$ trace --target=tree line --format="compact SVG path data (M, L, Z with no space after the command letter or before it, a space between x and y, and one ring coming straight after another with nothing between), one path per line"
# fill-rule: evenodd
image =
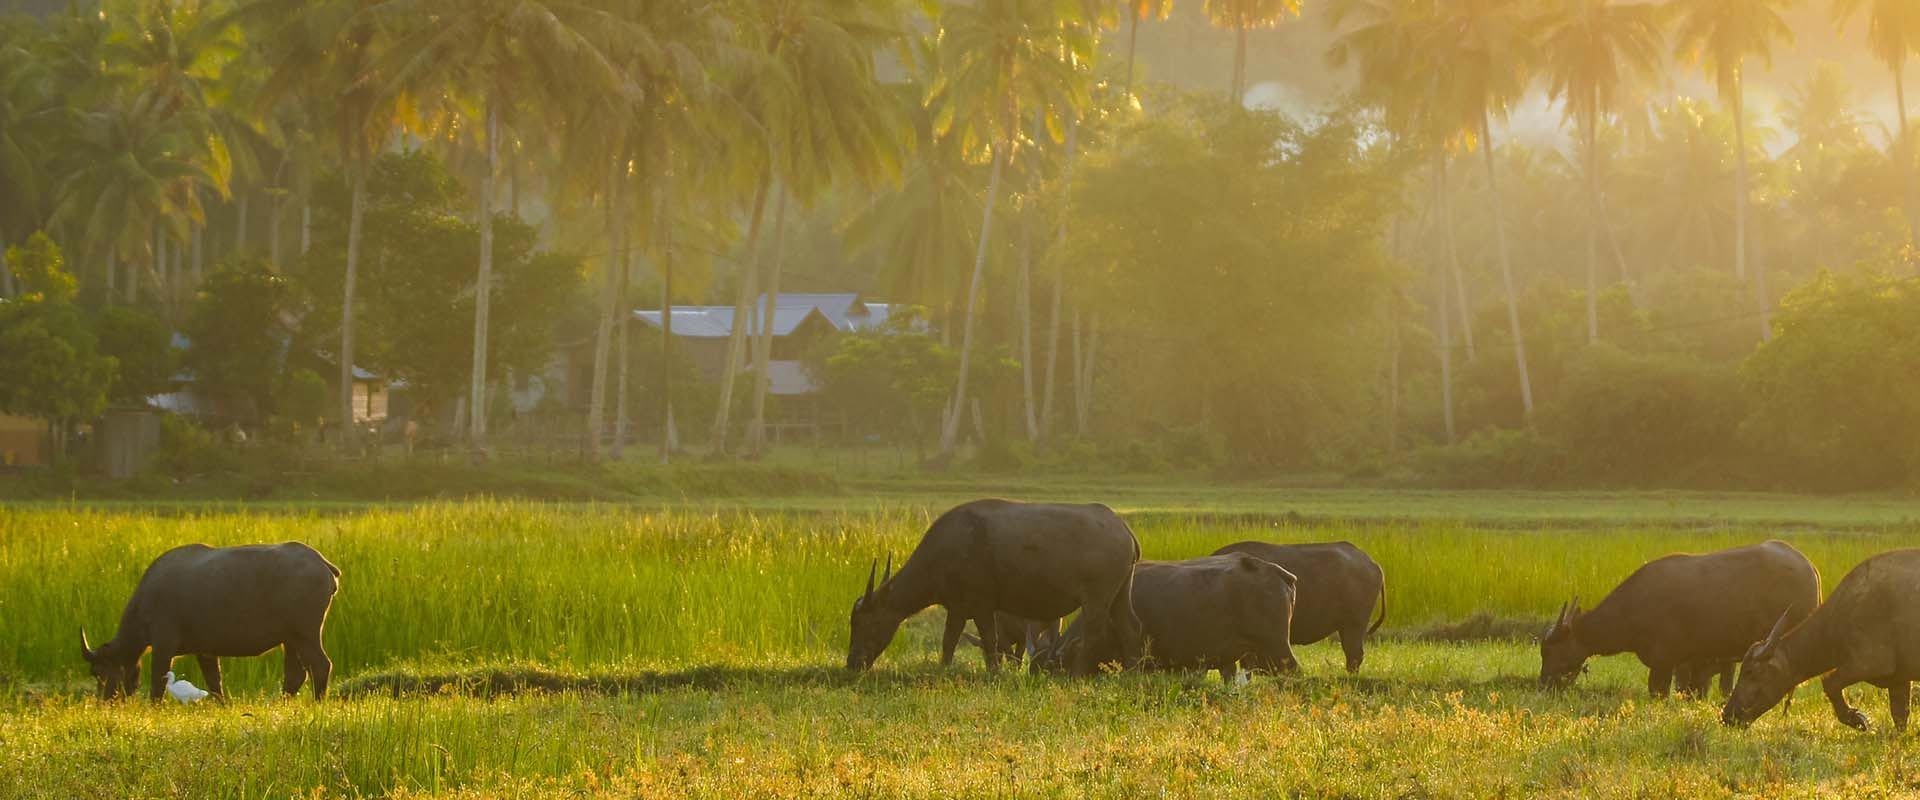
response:
M1819 432L1782 433L1766 403L1816 378L1766 368L1790 332L1812 330L1842 298L1902 299L1917 226L1903 72L1920 38L1920 16L1898 0L1835 0L1835 24L1862 26L1900 101L1898 128L1875 138L1838 71L1808 75L1779 114L1787 131L1755 130L1746 76L1791 39L1784 0L1625 3L1606 0L1324 0L1334 45L1319 57L1351 77L1351 91L1308 117L1245 108L1247 31L1300 21L1300 2L1202 0L1207 18L1236 35L1228 95L1157 84L1133 55L1139 29L1169 15L1171 0L998 0L928 5L875 0L146 1L108 0L102 11L0 26L0 238L17 245L44 231L63 249L89 303L146 303L178 328L214 264L251 256L306 288L304 332L333 357L334 418L351 418L353 363L405 360L393 342L434 341L412 379L455 404L463 438L484 447L498 387L555 339L522 312L583 309L594 355L585 436L591 455L627 415L631 305L720 299L736 311L716 397L702 397L665 353L645 381L663 434L678 396L712 414L704 436L716 453L766 450L772 310L754 299L778 294L817 240L841 255L847 284L926 309L937 347L858 344L810 360L844 406L894 386L874 427L933 444L934 461L952 460L970 429L1011 461L1119 457L1144 464L1233 462L1270 468L1394 465L1502 480L1557 472L1613 480L1668 480L1717 458L1751 465ZM1709 438L1662 466L1584 463L1635 424L1655 438L1703 421ZM1544 92L1567 116L1564 148L1498 141L1515 104ZM471 244L437 248L432 282L397 281L418 259L398 253L435 225L467 226ZM411 195L398 157L430 152L452 183ZM1651 386L1741 407L1692 407L1615 395ZM1679 96L1672 77L1692 69L1712 80L1716 98ZM1695 416L1649 422L1622 411L1637 402ZM406 311L450 294L454 318ZM535 266L536 250L581 254ZM445 254L472 260L462 276Z

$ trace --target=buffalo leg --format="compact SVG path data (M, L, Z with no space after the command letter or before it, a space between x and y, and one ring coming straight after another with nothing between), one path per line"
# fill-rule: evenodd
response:
M224 699L223 687L218 657L209 655L198 655L197 659L206 684L206 690L213 695Z
M1347 672L1351 674L1358 672L1363 664L1365 652L1364 643L1366 632L1363 618L1361 626L1342 630L1338 633L1345 658L1345 667Z
M1909 716L1909 708L1911 693L1911 686L1909 681L1892 681L1888 687L1889 697L1889 710L1895 730L1902 733L1906 728Z
M1231 662L1218 664L1217 670L1223 683L1230 686L1232 685L1237 675L1237 667L1235 663Z
M163 696L167 680L166 673L170 671L172 662L176 652L174 643L170 638L165 640L156 640L152 646L152 659L149 680L149 692L151 700L158 700Z
M1674 670L1675 688L1680 696L1689 699L1700 699L1708 697L1716 665L1708 663L1689 663L1681 665Z
M951 665L959 642L963 633L966 620L965 616L949 609L943 637L940 662L943 667Z
M987 612L975 616L974 621L978 631L986 667L989 673L995 673L999 671L1002 654L1000 646L1000 634L995 613Z
M290 643L283 647L284 662L283 667L283 693L290 697L296 696L306 680L307 672L299 654L297 647Z
M1830 674L1823 679L1823 689L1832 707L1836 719L1845 725L1863 731L1870 729L1868 719L1863 713L1848 704L1844 695L1844 689L1860 680L1857 676L1849 674L1843 668Z
M1731 697L1733 687L1736 682L1736 670L1738 666L1737 662L1729 662L1722 665L1719 675L1719 686L1721 697Z
M331 662L318 638L313 640L300 642L298 648L299 657L311 680L313 696L317 701L325 698L331 671Z
M1069 669L1069 675L1075 677L1089 676L1097 671L1101 653L1108 652L1108 643L1121 640L1115 638L1114 623L1105 610L1090 604L1082 609L1081 625L1085 635ZM1123 644L1122 653L1126 652Z
M1650 669L1648 681L1648 689L1650 696L1656 699L1665 699L1670 693L1673 675L1673 669L1669 667L1656 667Z

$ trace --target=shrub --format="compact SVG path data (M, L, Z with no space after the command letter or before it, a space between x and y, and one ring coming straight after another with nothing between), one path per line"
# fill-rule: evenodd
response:
M1688 357L1630 354L1607 344L1586 348L1568 362L1557 400L1542 417L1546 432L1562 448L1567 476L1586 482L1632 486L1669 485L1704 461L1733 451L1742 404L1735 372Z

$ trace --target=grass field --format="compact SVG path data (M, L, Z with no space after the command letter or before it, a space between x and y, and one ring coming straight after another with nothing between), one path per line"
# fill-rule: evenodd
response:
M1463 495L1141 486L1113 492L1151 558L1187 558L1236 540L1353 540L1380 560L1388 575L1389 621L1358 679L1340 674L1337 646L1302 648L1306 677L1236 688L1178 676L1126 675L1085 682L986 675L971 651L951 670L934 664L939 610L917 617L867 677L842 675L847 610L874 556L905 556L929 520L965 488L922 484L896 493L630 506L475 501L391 506L11 506L0 514L0 797L87 796L284 797L296 795L633 796L1451 796L1900 795L1920 791L1920 770L1902 741L1841 729L1809 687L1790 715L1771 714L1749 731L1723 731L1710 704L1645 701L1642 669L1627 656L1601 660L1574 692L1547 695L1532 687L1538 656L1526 641L1432 642L1427 634L1477 614L1529 630L1574 592L1594 599L1645 559L1676 550L1706 550L1781 536L1808 553L1831 585L1864 556L1920 542L1912 501L1817 501L1761 495ZM344 570L326 636L339 697L323 705L275 700L279 656L227 661L228 705L185 707L93 703L76 649L78 624L103 641L144 565L171 545L289 540L310 542ZM1855 699L1884 721L1884 695ZM1079 497L1075 484L1059 484L1047 495Z

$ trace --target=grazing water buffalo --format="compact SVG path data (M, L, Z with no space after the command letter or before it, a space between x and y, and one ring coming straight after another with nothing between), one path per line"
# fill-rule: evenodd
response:
M320 635L341 572L316 551L301 542L218 548L198 544L169 549L148 567L126 605L114 638L93 649L81 631L81 651L96 679L102 700L137 691L141 655L153 649L148 695L157 701L165 689L165 677L175 656L196 655L211 694L223 694L218 658L257 656L276 646L285 645L285 693L294 695L308 676L312 678L314 698L324 698L332 667Z
M979 500L952 508L933 523L897 575L889 568L877 589L871 569L865 592L852 606L847 669L868 669L890 643L902 621L934 604L949 610L942 653L952 653L969 618L976 624L987 669L997 671L1002 653L998 617L1001 612L1028 619L1057 619L1079 608L1089 634L1103 643L1113 642L1129 666L1140 649L1138 622L1131 609L1132 568L1140 553L1136 538L1123 520L1105 505L1030 504L1001 500ZM1092 661L1074 664L1073 675L1090 674Z
M1038 654L1050 650L1060 636L1060 622L1058 618L1047 620L1029 620L999 611L996 615L1002 655L1018 665L1029 653ZM941 665L946 666L952 663L955 647L943 642ZM962 633L962 637L967 643L977 646L982 643L977 635ZM956 615L949 611L949 625L953 624ZM959 624L964 625L966 618L960 617Z
M1667 696L1677 670L1683 674L1682 688L1705 687L1706 677L1737 658L1785 612L1793 622L1803 618L1819 603L1820 578L1814 566L1794 547L1778 540L1706 554L1675 554L1656 559L1639 568L1590 611L1581 611L1577 598L1565 606L1541 640L1541 685L1566 685L1579 675L1588 656L1633 652L1650 670L1647 689L1655 698Z
M1281 566L1246 554L1234 553L1174 562L1141 562L1135 569L1133 602L1146 638L1148 665L1159 670L1218 670L1223 680L1233 679L1237 664L1260 672L1293 672L1299 668L1291 648L1290 628L1295 609L1296 577ZM1046 660L1050 664L1091 653L1102 664L1114 660L1112 649L1088 648L1078 619L1061 635L1060 643Z
M1294 607L1290 642L1309 645L1338 633L1345 656L1347 672L1357 672L1364 659L1364 642L1386 619L1383 569L1363 551L1349 542L1285 545L1249 541L1223 546L1215 554L1243 553L1277 564L1298 577L1297 595ZM1379 602L1379 616L1370 623L1376 598Z
M1889 712L1896 730L1904 730L1909 719L1910 683L1920 677L1920 549L1901 549L1877 555L1860 564L1843 578L1825 604L1795 626L1793 614L1783 614L1766 637L1747 652L1736 685L1722 712L1723 723L1743 726L1763 715L1802 682L1824 674L1823 689L1839 722L1864 731L1870 726L1864 714L1847 704L1843 691L1853 684L1865 682L1889 691Z

